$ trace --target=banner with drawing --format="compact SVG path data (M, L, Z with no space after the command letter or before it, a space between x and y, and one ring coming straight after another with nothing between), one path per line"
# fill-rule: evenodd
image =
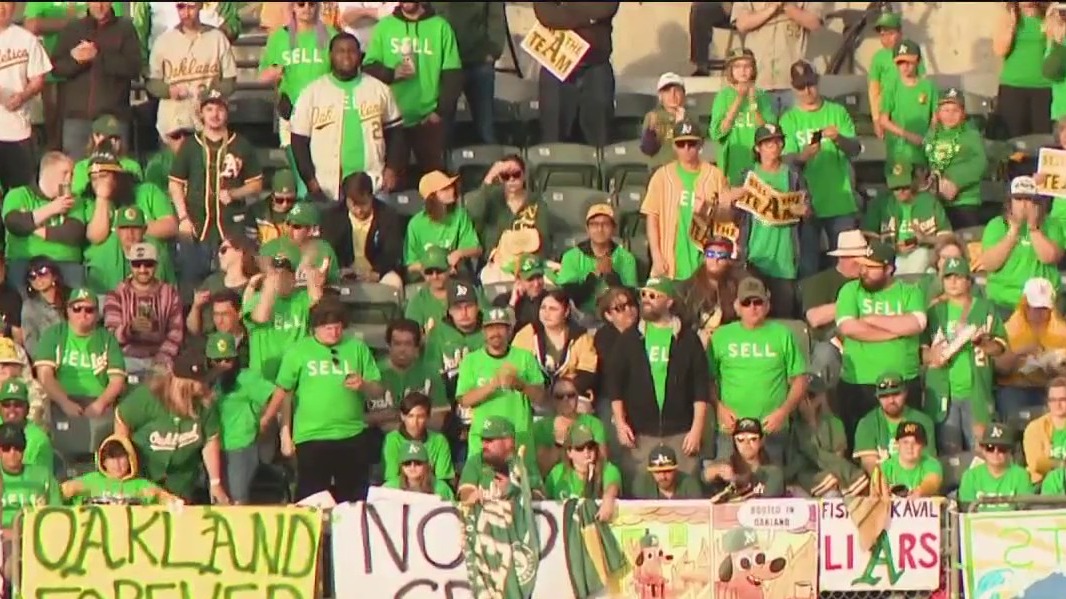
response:
M528 54L539 64L561 81L566 80L574 71L590 46L586 40L571 30L552 30L535 21L533 25L521 44L522 49Z
M881 533L871 551L866 551L857 540L857 530L843 500L825 500L820 507L820 553L819 586L822 591L927 591L939 589L941 582L941 526L939 501L932 499L893 499L888 528Z
M797 224L805 210L805 192L780 192L762 180L753 172L749 172L742 186L747 193L735 202L735 206L749 213L764 224L778 226Z
M963 568L965 596L975 598L1056 598L1066 596L1066 564L1063 559L1060 530L1066 529L1066 512L1059 510L1035 510L1031 511L998 511L960 514L961 563L967 566Z
M230 507L221 509L188 506L174 509L163 507L88 506L84 507L42 507L25 510L20 532L21 566L17 582L24 597L92 597L113 599L159 597L219 598L224 597L256 597L266 599L309 599L314 596L322 522L321 513L313 509L283 506Z

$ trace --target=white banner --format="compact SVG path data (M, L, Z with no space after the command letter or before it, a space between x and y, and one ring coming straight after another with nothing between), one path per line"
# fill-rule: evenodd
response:
M893 501L891 521L887 529L878 539L872 551L866 551L859 546L856 536L857 531L842 500L826 500L821 505L819 586L821 591L907 591L934 590L940 587L941 567L941 528L939 503L931 499L908 500L897 499Z

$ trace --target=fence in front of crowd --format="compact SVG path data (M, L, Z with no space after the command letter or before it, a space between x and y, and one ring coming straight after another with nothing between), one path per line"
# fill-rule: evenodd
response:
M958 512L953 502L940 499L894 499L885 525L868 551L848 506L843 500L769 499L714 506L705 501L619 501L609 528L627 565L598 596L610 599L810 599L829 596L835 599L996 597L1011 598L1061 596L1066 577L1061 572L1062 547L1058 533L1066 528L1066 498L1042 498L980 501L970 507L1058 508ZM335 598L462 599L472 597L467 580L462 513L455 505L422 496L397 495L388 499L337 506L326 519L318 509L293 506L204 507L138 507L104 506L30 508L19 518L14 546L15 584L25 599L88 599L203 598L310 599L326 596ZM580 557L589 555L586 532L563 520L563 503L541 502L535 505L541 550L534 599L575 598L570 576ZM652 594L660 582L666 595ZM517 558L516 568L531 567ZM322 568L326 557L333 567Z

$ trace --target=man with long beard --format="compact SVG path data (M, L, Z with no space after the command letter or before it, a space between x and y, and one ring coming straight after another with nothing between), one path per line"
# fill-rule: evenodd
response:
M679 314L685 322L696 329L704 346L707 346L713 331L720 326L736 321L738 316L734 306L739 282L747 276L745 269L735 261L735 243L727 237L713 237L704 248L704 268L698 271L679 287Z
M860 418L877 405L878 378L885 372L900 373L907 391L907 396L913 407L920 408L921 395L920 370L920 336L927 322L924 294L920 288L894 278L895 250L891 245L876 240L869 247L865 257L858 258L861 277L845 284L839 292L836 303L836 323L843 342L843 365L838 393L839 400L839 415L844 423L849 440L853 440L855 429Z

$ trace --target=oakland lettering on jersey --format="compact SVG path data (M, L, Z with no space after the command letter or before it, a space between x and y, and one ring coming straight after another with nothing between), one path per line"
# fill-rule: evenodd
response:
M221 66L220 62L202 63L194 57L186 57L175 63L164 58L162 65L163 79L169 84L173 84L217 78L221 72Z
M175 451L182 448L194 445L199 442L201 438L199 424L194 424L191 430L184 432L172 432L162 433L158 431L152 431L149 436L149 444L152 451Z
M29 60L29 50L24 48L8 48L0 52L0 70L23 63L27 63Z

